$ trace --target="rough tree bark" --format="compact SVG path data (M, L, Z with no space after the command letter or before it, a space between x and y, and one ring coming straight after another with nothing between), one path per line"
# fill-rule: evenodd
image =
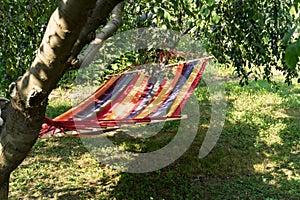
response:
M47 103L48 96L55 87L58 82L80 52L84 46L92 40L91 36L103 21L110 13L115 6L122 1L118 0L63 0L51 17L48 26L41 44L38 50L36 57L31 66L24 75L10 85L9 89L10 101L0 101L0 108L2 111L0 117L4 119L4 124L0 128L0 200L8 199L9 183L9 178L12 171L16 169L25 158L38 138L39 131L43 122Z

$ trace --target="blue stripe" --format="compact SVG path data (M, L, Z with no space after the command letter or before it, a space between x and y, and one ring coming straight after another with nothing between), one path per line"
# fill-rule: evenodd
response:
M164 78L164 73L161 71L159 71L155 76L155 81L151 84L151 88L146 96L140 98L144 98L143 99L139 106L128 116L128 119L134 118L137 115L143 111L146 106L148 106L149 102L150 102L157 91L153 89L156 87L154 86L159 86Z
M185 64L185 69L184 73L180 78L177 83L172 92L158 110L153 113L150 114L150 117L154 117L165 116L167 112L167 111L172 104L175 99L183 86L184 85L194 69L194 68L198 62L199 61L196 61L191 63Z
M95 102L91 104L87 107L89 107L88 109L84 109L83 111L76 114L75 117L77 120L81 120L85 119L90 116L95 112L95 110L99 109L108 101L116 98L123 90L128 84L135 76L137 74L129 74L131 75L126 74L122 76L109 88L106 90L108 91L104 92L109 94L104 94L97 98L99 101L100 102Z

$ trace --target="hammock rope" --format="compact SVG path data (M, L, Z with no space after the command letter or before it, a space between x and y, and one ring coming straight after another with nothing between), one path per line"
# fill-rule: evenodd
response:
M40 132L40 138L60 136L62 135L83 136L98 134L97 131L102 130L117 129L124 126L131 126L139 124L145 124L186 118L188 116L181 116L181 112L197 85L204 71L207 61L212 57L205 57L205 58L173 64L171 65L173 74L172 78L167 78L162 75L162 71L150 76L138 70L134 72L119 74L112 77L103 84L91 95L76 106L57 117L53 119L45 117L44 123Z

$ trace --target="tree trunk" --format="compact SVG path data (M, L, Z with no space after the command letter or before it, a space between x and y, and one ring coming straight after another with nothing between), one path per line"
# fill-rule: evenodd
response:
M3 181L5 182L0 183L0 199L3 200L8 200L9 184L9 178L10 174L7 174L9 175L5 178L7 179Z
M30 69L24 75L15 82L10 85L9 92L11 97L11 101L7 109L7 115L5 119L5 123L0 134L0 200L8 199L8 183L10 174L25 158L38 138L40 128L43 121L47 104L47 98L51 91L56 85L68 67L66 64L71 54L71 51L78 37L88 18L88 16L95 6L97 0L64 0L53 14L51 18L40 48L38 50L37 56Z
M3 104L0 104L0 109L6 111L0 115L4 120L4 125L0 127L0 200L8 199L9 179L11 173L25 158L38 138L40 127L43 122L49 94L56 85L70 65L73 58L79 54L84 45L80 39L88 37L91 32L96 30L100 24L99 21L106 17L111 11L122 0L63 0L56 11L51 16L48 26L41 44L38 50L37 55L31 66L24 75L10 85L9 92L11 98L9 104L8 102L3 109ZM95 13L99 13L98 18Z

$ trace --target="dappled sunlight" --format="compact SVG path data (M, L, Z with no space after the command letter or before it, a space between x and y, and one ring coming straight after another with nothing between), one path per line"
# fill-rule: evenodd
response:
M286 129L287 127L287 125L279 122L275 124L271 124L268 128L269 129L259 131L259 134L256 139L256 143L263 143L267 145L269 147L272 145L276 144L283 145L283 142L281 137L280 136L280 132Z
M166 168L152 172L139 174L122 173L102 164L86 150L78 138L65 138L39 140L35 146L33 151L25 161L14 173L12 178L11 197L24 196L30 199L42 196L51 199L81 199L85 198L104 199L114 198L119 199L140 197L145 198L159 193L171 198L175 194L191 198L195 196L217 198L222 192L224 199L239 190L238 196L245 198L251 197L259 199L264 196L290 198L299 197L298 189L300 184L299 161L300 146L299 121L297 110L299 107L292 89L287 90L284 85L284 96L279 86L276 93L268 84L262 83L255 83L242 88L235 83L226 84L228 105L225 127L216 146L209 155L200 160L198 154L210 122L210 99L205 86L198 87L195 92L200 105L201 115L198 134L193 143L183 156ZM149 138L133 138L125 132L121 134L113 134L109 136L110 140L120 148L132 152L151 152L164 146L172 139L177 129L177 122L168 122L161 133ZM51 109L60 108L59 103L50 103ZM261 87L262 89L252 89Z

